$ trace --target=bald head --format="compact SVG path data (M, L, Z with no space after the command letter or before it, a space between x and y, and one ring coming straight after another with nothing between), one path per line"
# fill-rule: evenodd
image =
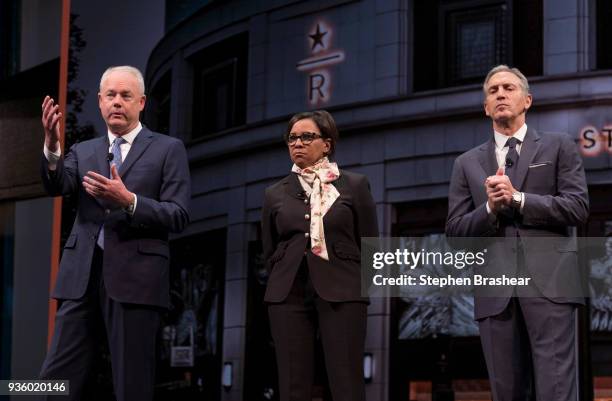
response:
M142 73L137 68L127 65L122 66L113 66L106 69L102 75L99 86L101 92L104 83L111 73L116 72L122 72L127 73L133 75L136 80L139 92L138 95L145 95L145 88L144 79Z

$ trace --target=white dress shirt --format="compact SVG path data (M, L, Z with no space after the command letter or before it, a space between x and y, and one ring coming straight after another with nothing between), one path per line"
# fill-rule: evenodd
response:
M522 147L527 131L527 125L523 124L513 135L509 136L503 134L496 131L494 131L495 150L495 154L498 165L499 168L503 168L505 174L505 163L507 154L509 149L506 145L506 143L510 137L515 137L519 141L515 148L520 157ZM521 200L520 213L522 213L525 200L525 196L521 192ZM487 213L492 213L487 200L486 205Z
M133 130L122 136L124 141L120 146L122 162L126 159L128 153L136 137L142 129L142 124L139 122L137 126ZM58 150L51 152L47 147L45 142L43 152L49 163L48 166L49 170L54 171L57 167L57 163L61 156L61 149L59 141L56 146ZM107 132L109 144L108 152L111 152L113 141L119 136L114 134L109 129ZM137 199L137 195L134 193L134 206L133 211L136 211Z

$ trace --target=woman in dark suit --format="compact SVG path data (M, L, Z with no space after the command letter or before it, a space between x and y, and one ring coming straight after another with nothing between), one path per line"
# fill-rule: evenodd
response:
M368 298L361 291L361 237L378 237L378 227L375 207L366 176L337 169L337 165L328 159L334 152L339 135L333 117L326 111L297 113L290 119L285 137L291 159L294 164L289 175L266 189L262 215L262 232L264 257L269 273L265 299L267 303L278 366L280 395L281 401L311 401L314 367L314 348L317 329L320 333L333 401L363 401L365 397L362 361L365 343Z

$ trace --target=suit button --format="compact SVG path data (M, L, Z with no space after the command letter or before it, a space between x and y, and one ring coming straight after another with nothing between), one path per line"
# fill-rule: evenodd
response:
M307 232L303 234L305 235L304 236L307 238L309 238L310 234Z
M108 215L109 215L111 211L109 210L111 209L105 209L105 214Z
M308 204L308 199L304 199L304 203L307 204Z
M305 214L304 218L306 219L304 220L309 220L310 219L310 215L309 214Z

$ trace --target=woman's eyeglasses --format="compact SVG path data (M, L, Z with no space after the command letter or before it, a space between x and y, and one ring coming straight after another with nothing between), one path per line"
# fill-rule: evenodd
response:
M294 145L297 141L299 139L301 140L302 144L307 145L311 143L316 139L322 137L320 134L311 132L305 132L300 135L292 134L287 135L286 137L286 141L288 145Z

